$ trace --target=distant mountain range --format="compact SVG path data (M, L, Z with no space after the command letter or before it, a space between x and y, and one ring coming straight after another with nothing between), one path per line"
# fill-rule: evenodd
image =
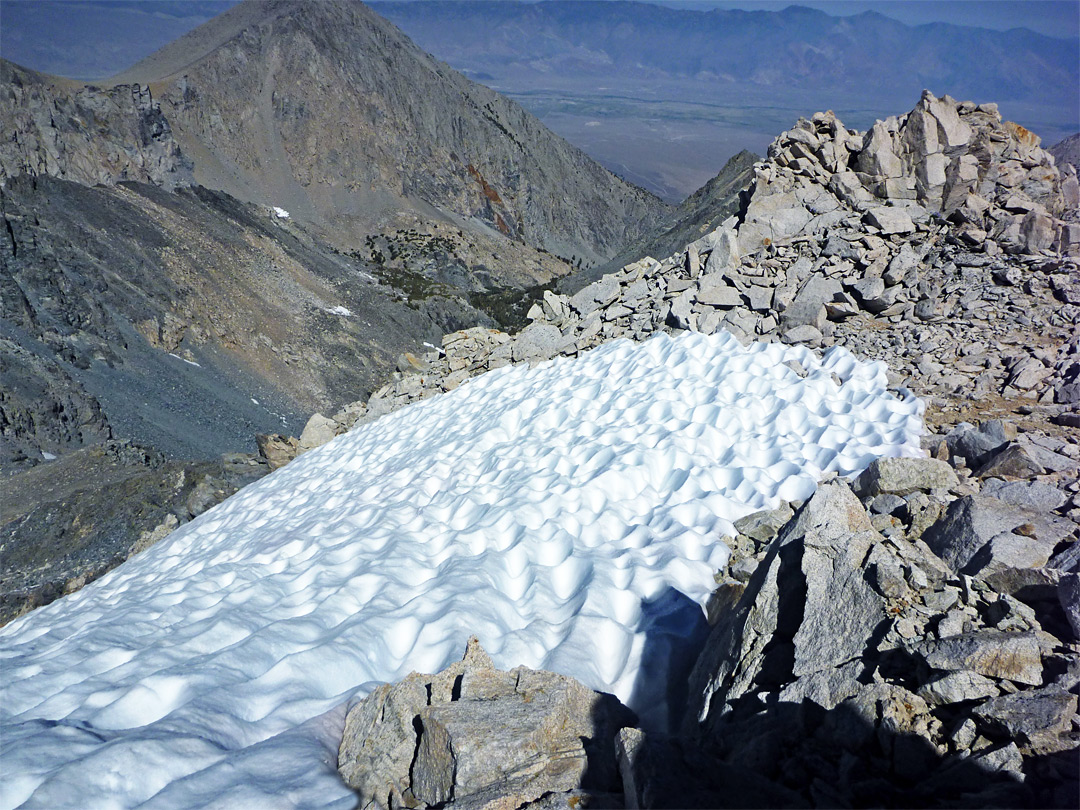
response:
M727 159L743 148L762 154L772 137L800 116L831 108L852 126L863 128L905 106L925 88L954 98L998 102L1004 114L1054 143L1080 129L1080 41L1073 30L1060 40L1021 29L1002 31L940 24L909 26L875 12L841 17L794 5L781 11L693 10L630 2L426 2L374 2L371 6L396 24L419 45L470 76L522 102L553 128L613 169L671 200L681 199L716 174Z

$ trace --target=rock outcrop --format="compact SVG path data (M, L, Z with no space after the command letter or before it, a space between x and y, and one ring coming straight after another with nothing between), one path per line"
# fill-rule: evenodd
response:
M742 535L730 541L735 552L728 569L742 582L738 600L719 615L691 678L690 694L699 701L688 710L682 747L695 743L727 767L748 771L795 794L804 806L1074 806L1078 782L1075 751L1080 744L1077 692L1080 681L1080 656L1075 629L1063 616L1061 605L1073 604L1071 583L1055 588L1077 565L1072 553L1079 549L1074 522L1049 546L1058 551L1054 561L1016 556L1019 545L998 549L999 531L981 547L956 512L969 516L973 497L988 520L1011 528L1035 517L1028 509L988 496L965 495L974 482L955 478L944 487L937 461L914 459L894 504L858 485L866 479L886 480L878 461L856 483L862 502L845 482L825 483L779 532L764 540ZM1002 568L984 566L966 575L962 557L936 555L933 549L952 544L987 549L987 557L1010 568L1011 577L996 577ZM1038 548L1040 529L1027 527L1028 546ZM1026 576L1043 588L1008 588ZM687 771L689 783L704 778Z
M192 163L182 152L163 113L147 86L138 84L118 85L105 90L53 77L45 76L0 59L0 87L5 98L0 108L0 130L6 134L0 145L0 181L20 174L48 175L90 185L111 184L126 180L149 182L169 189L193 183Z
M380 686L348 712L338 758L338 773L359 794L360 806L391 810L426 807L489 808L615 806L620 786L615 757L615 734L636 719L613 695L600 694L565 676L519 667L509 672L497 670L475 637L469 640L464 658L436 675L413 674L397 684Z

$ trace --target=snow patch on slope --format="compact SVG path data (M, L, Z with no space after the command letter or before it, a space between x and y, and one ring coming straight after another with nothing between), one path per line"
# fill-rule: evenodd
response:
M175 807L351 806L354 797L336 778L334 767L344 701L414 671L435 672L459 656L474 632L500 667L522 665L559 671L630 702L650 723L664 724L666 684L657 659L676 668L690 663L686 641L729 551L718 539L742 516L785 499L806 499L827 470L852 475L880 456L919 455L922 402L888 394L884 365L859 363L842 348L820 357L801 347L740 343L724 333L610 343L577 359L503 368L341 436L237 494L85 589L28 615L1 630L3 761L0 807ZM783 364L791 359L809 371L805 379Z

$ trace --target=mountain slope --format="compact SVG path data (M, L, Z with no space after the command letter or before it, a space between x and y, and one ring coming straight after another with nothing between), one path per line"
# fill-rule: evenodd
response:
M1047 148L1047 151L1051 153L1056 159L1059 169L1064 170L1066 164L1070 164L1074 167L1080 167L1080 133L1076 133L1066 138L1054 145Z
M392 220L402 207L428 218L448 217L470 230L495 232L562 256L600 262L656 220L665 206L646 193L614 177L581 152L555 136L524 109L436 61L366 6L341 0L305 4L297 0L249 0L196 29L119 76L113 81L149 83L186 153L194 159L196 180L246 199L285 207L295 216L319 225L335 243L356 249L371 230Z
M652 231L628 245L604 265L570 274L559 281L558 288L570 294L607 274L612 273L647 256L664 257L671 255L714 230L726 219L738 212L740 205L740 193L751 185L754 179L753 164L760 158L746 150L730 158L718 175L688 197Z

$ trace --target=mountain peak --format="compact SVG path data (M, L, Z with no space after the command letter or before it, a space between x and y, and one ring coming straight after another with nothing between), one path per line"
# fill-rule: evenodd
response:
M608 258L627 238L652 225L665 207L656 198L618 179L547 129L521 107L438 62L364 4L342 0L308 3L297 0L247 0L115 77L114 82L149 83L187 153L194 157L198 182L255 202L279 206L335 235L337 244L352 249L403 209L420 216L447 219L463 229L508 237L559 255L594 262Z

